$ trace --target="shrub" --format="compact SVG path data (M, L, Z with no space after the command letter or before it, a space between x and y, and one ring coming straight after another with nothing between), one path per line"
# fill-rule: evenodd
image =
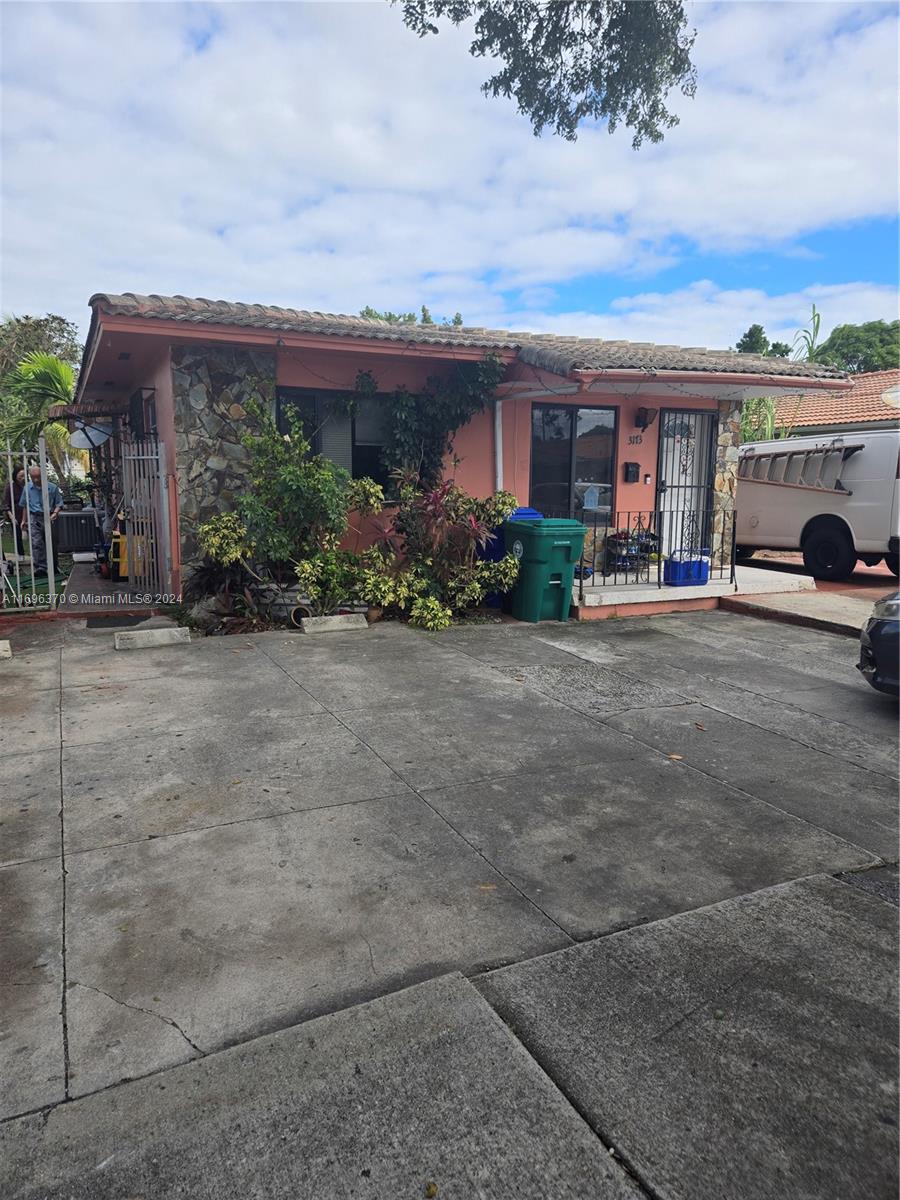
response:
M484 500L472 498L450 481L427 491L419 491L407 479L399 487L400 500L393 531L407 566L407 572L422 583L417 590L427 592L453 613L478 605L490 592L506 592L513 586L518 572L518 561L510 555L495 563L477 557L494 537L493 529L510 515L518 502L510 493L498 492Z
M339 539L348 529L350 511L369 517L382 511L385 494L372 479L352 480L346 471L318 455L312 455L297 415L289 412L290 433L281 435L266 412L257 406L253 410L260 434L243 439L249 453L248 492L238 497L238 513L220 514L199 527L200 543L209 560L225 568L242 568L260 583L262 574L288 563L295 573L301 596L322 616L353 599L409 615L412 623L430 629L443 628L455 613L480 604L488 593L509 591L517 578L518 562L510 555L494 563L479 557L494 536L493 532L516 508L516 497L503 491L481 500L468 495L451 480L422 490L418 471L397 477L399 504L384 544L358 554L338 549Z
M223 566L227 566L243 562L252 557L253 549L246 526L236 513L224 513L217 515L198 527L198 542L208 557Z
M239 564L259 583L262 575L279 576L285 563L296 573L300 590L319 614L325 614L354 597L357 581L358 557L337 549L339 538L348 530L350 510L369 516L381 511L384 501L382 488L371 479L351 479L349 473L319 455L313 455L297 415L288 410L289 434L280 434L267 412L257 405L251 407L259 432L242 440L249 453L248 491L237 499L238 512L217 515L198 528L199 543L210 560L224 567Z
M451 624L453 614L450 608L445 606L434 596L418 597L413 603L410 612L410 625L433 631L439 631L445 629Z
M381 485L367 477L350 479L347 490L347 508L365 516L377 515L384 508L384 493Z
M256 555L267 562L295 562L309 554L326 549L328 540L340 538L348 529L348 513L353 508L368 514L378 513L383 505L383 490L370 479L352 480L348 472L320 455L313 455L298 415L288 408L289 434L280 434L270 416L257 405L252 410L259 431L256 436L248 435L242 440L249 453L248 490L237 499L238 511Z
M331 548L314 552L295 565L301 599L309 599L315 615L326 615L352 599L356 588L359 569L359 557L349 552Z

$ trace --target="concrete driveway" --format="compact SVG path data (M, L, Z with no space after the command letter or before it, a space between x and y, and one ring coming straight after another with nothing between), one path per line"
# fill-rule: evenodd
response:
M486 1195L533 1195L632 1195L628 1172L610 1168L607 1141L627 1143L622 1160L659 1195L785 1195L831 1169L834 1188L803 1195L882 1195L896 1130L887 1112L895 914L878 895L897 855L896 706L857 678L852 640L718 612L576 625L469 627L429 636L393 624L323 639L277 633L114 654L111 632L49 622L16 635L13 660L0 665L0 764L3 774L0 1076L4 1118L58 1105L53 1114L8 1123L19 1195L81 1195L72 1182L72 1120L89 1142L122 1132L103 1104L125 1104L122 1080L142 1079L128 1103L158 1121L157 1071L191 1071L183 1087L226 1089L239 1071L242 1111L256 1112L238 1054L297 1053L292 1039L341 1013L346 1038L362 1037L353 1021L411 1022L408 1040L431 1062L433 1020L474 1032L457 1068L470 1074L473 1123L457 1134L459 1163L470 1154L488 1079L474 1063L495 1058L525 1107L499 1106L497 1143L521 1145L528 1104L549 1116L542 1134ZM868 1015L842 1031L840 1048L821 1050L797 1143L777 1149L784 1190L771 1191L772 1149L751 1155L758 1184L730 1192L718 1167L691 1168L674 1145L713 1136L717 1104L762 1052L735 1032L728 1072L719 1059L697 1063L695 1012L705 1021L717 987L742 990L756 969L768 999L750 1022L775 1021L763 1040L797 1074L809 1060L794 1039L818 1013L845 1025L858 992ZM309 1175L310 1195L419 1195L419 1175L382 1175L381 1190L358 1191ZM679 1073L701 1081L708 1104L701 1120L670 1106ZM572 1146L553 1189L529 1192L522 1183L549 1164L561 1136ZM796 1123L797 1097L770 1098L783 1080L767 1071L756 1102ZM693 1043L659 1061L645 1043L675 1023ZM444 1195L478 1196L467 1168L447 1162ZM820 1086L836 1154L815 1150ZM40 1192L23 1183L29 1154L49 1163ZM671 984L646 992L645 956ZM69 1150L56 1161L45 1143L53 1128ZM817 997L814 980L828 961L827 998ZM646 1097L632 1115L638 1061ZM410 1115L422 1098L407 1078ZM600 1037L592 1004L607 1012ZM326 1056L317 1068L337 1086ZM616 1060L605 1085L596 1072Z

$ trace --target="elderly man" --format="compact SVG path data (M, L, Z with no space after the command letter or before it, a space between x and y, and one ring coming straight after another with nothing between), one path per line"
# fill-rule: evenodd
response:
M47 575L47 553L40 468L35 464L29 471L29 481L22 493L19 504L22 509L21 527L24 529L28 520L31 553L35 575ZM47 480L47 491L51 525L55 522L64 504L60 488L54 483Z

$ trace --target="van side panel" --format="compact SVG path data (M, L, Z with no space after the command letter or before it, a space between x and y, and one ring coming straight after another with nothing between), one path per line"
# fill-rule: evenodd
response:
M897 536L900 505L897 470L900 435L899 431L843 433L840 438L845 446L862 443L864 448L845 461L840 471L840 479L845 491L840 492L788 487L739 476L737 487L737 544L749 548L800 549L805 526L817 516L832 516L841 519L850 531L856 550L861 553L886 553L890 537ZM750 444L742 449L742 461L752 450L757 457L776 451L813 449L831 445L837 439L820 436Z

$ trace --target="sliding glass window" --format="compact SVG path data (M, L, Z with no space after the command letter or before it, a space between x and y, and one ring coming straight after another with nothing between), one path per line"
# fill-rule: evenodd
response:
M615 440L616 410L612 408L579 408L572 406L534 404L532 409L531 484L530 504L547 516L563 516L590 519L607 517L612 509L615 460Z

